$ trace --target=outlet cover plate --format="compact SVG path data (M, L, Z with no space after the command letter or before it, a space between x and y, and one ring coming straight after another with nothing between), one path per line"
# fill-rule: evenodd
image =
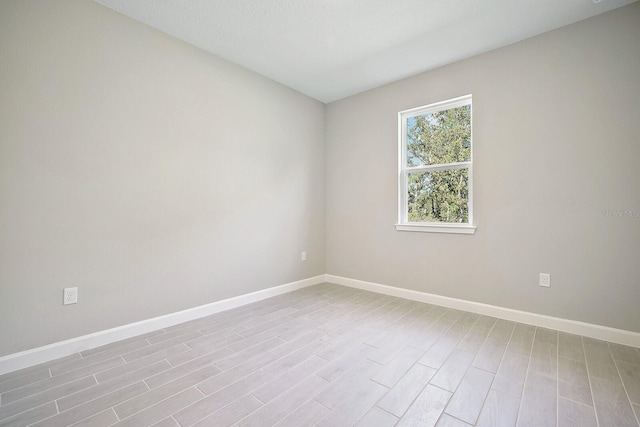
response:
M64 305L75 304L78 302L78 290L77 286L72 288L64 288L63 293L63 303Z
M550 287L550 274L544 273L540 273L539 278L539 286L544 287Z

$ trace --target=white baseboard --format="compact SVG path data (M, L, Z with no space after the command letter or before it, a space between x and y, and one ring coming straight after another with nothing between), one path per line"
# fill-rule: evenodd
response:
M640 348L640 333L618 329L577 321L543 315L480 303L400 288L327 274L324 281L336 284L402 298L470 312L557 330L565 332Z
M332 275L325 274L211 303L185 310L133 323L5 356L0 358L0 375L42 363L79 352L196 319L306 287L326 282L441 306L557 330L621 344L640 348L640 333L538 314L448 297Z
M177 312L86 335L9 355L0 358L0 375L6 373L32 366L100 346L185 322L196 319L275 296L324 282L325 276L320 275L309 278L230 298Z

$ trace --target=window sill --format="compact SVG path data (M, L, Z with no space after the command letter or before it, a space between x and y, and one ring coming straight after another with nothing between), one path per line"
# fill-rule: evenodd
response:
M412 224L396 224L396 230L399 231L422 232L438 233L461 234L475 234L476 227L468 224L422 224L414 223Z

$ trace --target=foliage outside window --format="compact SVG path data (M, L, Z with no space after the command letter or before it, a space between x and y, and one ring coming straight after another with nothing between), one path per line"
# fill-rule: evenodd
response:
M399 113L399 222L395 228L402 231L422 231L464 233L471 234L475 231L472 215L472 96L469 95L405 111Z

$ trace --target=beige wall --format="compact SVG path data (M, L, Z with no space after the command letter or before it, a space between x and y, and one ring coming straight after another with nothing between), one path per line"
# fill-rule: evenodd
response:
M491 52L327 105L326 157L326 273L415 290L640 332L640 217L608 218L602 211L630 210L640 216L640 2L630 6ZM401 232L395 231L397 195L397 111L473 93L475 216L478 231L472 236ZM538 287L538 272L551 273L551 289Z
M4 0L0 4L0 356L324 273L323 143L324 139L324 105L289 89L122 16L88 0L42 1ZM62 306L62 288L79 286L79 305ZM307 249L308 262L300 262L300 251Z

